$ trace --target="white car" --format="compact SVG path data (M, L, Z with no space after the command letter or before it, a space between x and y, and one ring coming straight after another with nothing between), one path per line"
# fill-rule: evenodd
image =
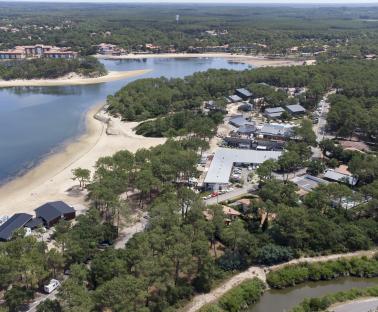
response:
M51 293L61 285L59 281L55 279L51 279L49 283L50 284L44 285L44 291L49 294Z

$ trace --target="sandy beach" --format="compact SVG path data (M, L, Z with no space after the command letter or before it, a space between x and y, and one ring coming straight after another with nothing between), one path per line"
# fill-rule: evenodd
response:
M89 169L93 171L95 164L99 157L109 156L120 150L126 149L133 152L140 148L148 148L165 142L165 138L147 138L136 135L132 129L139 123L133 122L124 123L119 119L107 116L107 118L111 118L112 133L118 133L114 135L107 135L107 124L92 117L103 107L102 103L92 108L87 114L87 130L85 134L72 142L68 142L60 151L48 157L37 166L29 171L24 175L15 179L0 187L0 215L11 215L18 212L32 213L35 208L49 201L63 200L80 210L85 208L85 196L84 192L72 192L68 191L74 186L78 186L77 182L72 180L72 169L80 167Z
M201 54L191 53L168 53L166 54L130 54L117 56L97 55L94 56L100 59L133 59L156 58L223 58L228 59L231 61L249 64L255 67L278 66L294 66L303 65L304 61L286 58L279 58L275 59L262 56L256 56L240 54L220 53L209 53ZM308 60L306 64L314 64L314 60Z
M63 77L59 79L42 79L20 80L10 80L8 81L4 80L0 80L0 88L10 87L33 86L52 86L75 85L81 85L96 84L113 81L136 76L145 74L152 70L145 70L123 71L110 71L107 75L99 77L93 78L88 78L80 77L76 75L72 75L72 77Z

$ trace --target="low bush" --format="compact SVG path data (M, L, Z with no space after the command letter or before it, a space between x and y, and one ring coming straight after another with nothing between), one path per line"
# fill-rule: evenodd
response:
M287 266L279 270L270 272L267 276L267 283L273 288L284 288L296 285L306 281L314 281L335 279L341 276L372 277L378 276L378 260L374 258L370 258L363 257L359 258L343 259L319 263L303 263Z
M238 286L232 289L225 294L219 299L218 303L209 304L201 308L199 312L238 312L247 309L251 305L259 300L265 289L265 285L259 278L254 278L243 282Z

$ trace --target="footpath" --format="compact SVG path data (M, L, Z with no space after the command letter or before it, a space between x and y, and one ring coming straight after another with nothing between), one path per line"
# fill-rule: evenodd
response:
M191 301L183 310L185 312L194 312L198 311L207 304L215 302L231 289L241 284L243 281L257 277L266 283L266 276L268 272L280 269L286 266L306 262L310 263L319 262L325 262L330 260L334 260L342 258L360 257L364 256L371 257L377 252L377 248L372 250L360 251L350 253L313 257L305 257L289 261L278 265L270 266L253 266L245 271L235 275L207 294L196 295Z

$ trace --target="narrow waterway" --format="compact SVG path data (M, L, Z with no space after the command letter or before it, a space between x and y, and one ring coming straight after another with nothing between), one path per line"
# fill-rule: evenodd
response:
M17 87L0 89L0 184L34 166L46 155L60 148L62 144L82 134L85 129L85 114L92 106L105 101L108 95L113 94L123 86L137 79L151 77L183 77L199 71L205 71L212 68L217 69L221 68L239 70L243 70L251 67L244 64L232 62L219 58L170 58L164 59L153 58L149 59L129 60L102 60L108 70L113 71L126 71L144 69L152 69L152 71L144 75L126 79L93 85L46 87Z
M249 312L289 312L293 307L301 302L306 298L315 297L321 297L329 294L354 288L364 288L378 285L378 278L362 278L346 277L335 280L329 281L309 282L293 287L280 290L272 289L265 292L257 304L250 307Z

